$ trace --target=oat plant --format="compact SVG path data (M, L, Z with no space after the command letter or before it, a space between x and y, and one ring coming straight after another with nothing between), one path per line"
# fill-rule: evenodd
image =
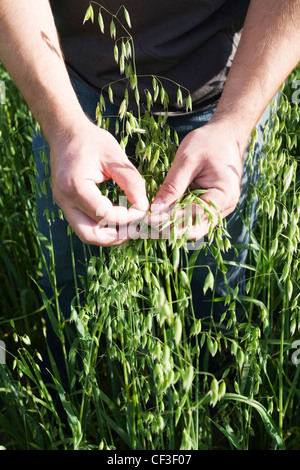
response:
M260 182L249 192L249 205L253 197L257 199L258 223L255 232L251 232L246 265L246 290L243 296L228 286L225 299L214 298L214 290L218 271L226 282L228 262L224 255L230 249L240 249L231 245L225 221L221 220L200 245L191 246L187 234L193 221L188 215L185 235L178 237L178 224L175 217L164 228L171 232L168 238L146 236L151 229L142 223L133 227L132 238L125 244L107 249L99 247L99 255L90 257L86 246L86 277L79 279L73 267L78 296L72 301L70 322L65 320L60 313L57 290L54 299L48 299L41 290L40 295L64 350L67 385L61 378L58 366L51 356L51 381L46 384L41 374L39 349L17 321L10 321L17 352L8 352L10 367L0 367L0 387L2 444L7 448L32 449L127 449L172 450L227 449L238 450L261 449L299 449L299 367L291 360L292 344L299 336L299 224L300 206L299 185L298 106L291 102L288 81L271 121L266 127L266 149L260 164ZM134 56L134 39L130 34L130 15L123 6L114 14L95 2L91 2L83 21L98 21L99 35L108 30L112 40L112 51L120 68L120 80L124 81L125 98L116 104L116 116L106 116L106 101L115 102L114 84L108 84L100 95L97 113L99 127L110 128L113 122L115 134L145 179L149 198L151 202L169 169L179 144L178 137L168 125L168 100L163 77L150 76L151 89L141 91ZM212 317L206 323L195 316L191 283L194 269L203 269L205 273L204 292L211 291L213 302L224 301L224 313L218 321ZM202 191L188 191L176 204L173 210L198 204L212 217L211 208L201 200ZM213 272L206 266L197 266L198 254L203 251L216 260L217 272ZM179 103L184 102L188 112L192 106L189 91L175 83ZM118 202L123 195L116 185L101 186L102 192ZM215 359L217 364L226 357L225 365L212 371L205 361ZM248 152L250 169L256 138L254 131ZM154 103L161 103L164 112L157 115L152 112ZM51 241L37 237L36 250L45 242L51 251ZM236 308L243 305L243 316L237 320ZM134 113L130 108L130 95L136 102ZM52 260L53 285L55 290L55 266ZM66 337L72 346L66 350ZM143 112L141 102L147 103ZM248 223L247 209L244 223Z

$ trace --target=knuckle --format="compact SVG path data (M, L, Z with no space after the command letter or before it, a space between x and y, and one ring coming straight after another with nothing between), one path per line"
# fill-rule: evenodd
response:
M174 183L172 182L168 182L168 183L161 187L161 188L160 192L162 196L165 194L173 197L177 197L178 193L178 189Z
M80 186L79 186L74 178L70 178L68 175L58 178L52 188L54 200L57 202L66 199L76 199L81 196L80 195Z

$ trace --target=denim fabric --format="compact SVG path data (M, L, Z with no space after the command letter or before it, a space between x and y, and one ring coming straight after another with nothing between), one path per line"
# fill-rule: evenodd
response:
M192 288L194 311L197 317L208 320L213 317L217 323L226 308L223 301L213 302L211 290L203 295L203 286L209 267L216 277L214 299L224 298L228 293L228 286L233 290L238 286L240 295L245 294L245 270L242 266L247 260L248 251L245 247L249 242L249 234L254 230L257 220L256 206L257 208L257 200L249 200L251 189L257 183L259 176L259 161L263 151L265 122L270 119L271 105L262 113L261 120L257 123L257 138L250 161L248 161L248 149L245 151L241 184L241 193L237 209L226 218L226 229L230 236L230 241L233 247L222 255L224 262L228 261L235 264L227 264L226 281L220 270L216 269L216 261L211 254L205 254L204 250L200 250L193 273ZM169 124L176 130L181 141L187 133L206 124L214 114L214 109L188 115L180 115L169 118ZM240 317L243 309L242 304L236 304L236 315ZM248 216L246 226L243 221L247 211ZM189 255L194 255L192 250Z
M53 241L53 252L45 247L44 254L48 267L51 266L51 258L53 254L55 261L56 286L62 291L60 296L61 308L66 319L69 315L69 308L71 300L75 296L74 277L71 252L71 238L75 257L75 267L78 275L85 275L85 258L88 252L95 255L99 252L99 248L94 246L86 247L76 236L67 234L67 222L59 217L57 206L53 203L47 166L44 162L45 155L49 160L49 148L42 134L36 133L33 138L33 149L38 171L37 184L47 185L47 194L39 193L37 197L37 219L39 231L49 240ZM256 206L254 200L251 211L251 223L247 227L243 224L240 214L245 212L249 188L258 179L258 167L257 162L262 151L263 143L264 123L269 117L270 111L268 107L257 126L258 134L253 162L254 170L252 174L246 162L246 153L241 189L241 197L237 209L227 217L227 228L233 245L244 245L248 243L250 231L254 229L256 218ZM168 117L170 126L177 131L180 140L190 131L207 123L215 110L213 109L207 111L173 116ZM203 282L208 272L207 268L195 268L192 285L194 306L197 317L207 317L211 315L211 305L209 294L203 295ZM93 121L95 118L95 112L99 97L97 92L81 81L74 79L73 85L83 108ZM244 284L244 272L243 268L228 265L227 281L233 289L239 284L242 293ZM233 250L228 251L224 256L225 259L242 263L246 261L247 249L240 249L236 257ZM210 266L214 274L215 270L215 260L200 251L196 266ZM220 297L225 296L227 292L223 277L219 272L214 297ZM40 283L42 288L49 297L53 294L50 280L45 268L43 278ZM111 115L110 125L113 130L115 117L118 109L108 103L105 115ZM223 313L224 307L222 302L218 302L213 305L214 309L214 315L218 316ZM55 216L51 224L45 214L46 209Z

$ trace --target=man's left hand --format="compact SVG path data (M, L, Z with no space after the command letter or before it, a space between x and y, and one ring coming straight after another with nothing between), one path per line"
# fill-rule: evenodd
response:
M214 214L213 221L200 205L193 205L193 217L195 222L197 216L197 222L189 231L188 240L199 240L208 233L210 225L217 226L219 215L223 218L230 214L235 208L240 196L240 187L242 168L242 150L236 137L234 130L222 122L208 122L210 123L192 131L184 138L179 147L171 167L151 206L151 213L148 217L148 223L153 227L173 216L172 206L185 192L189 186L193 189L202 189L207 191L200 197L207 203ZM187 213L184 209L176 212L176 221L186 217ZM176 234L179 238L180 231Z

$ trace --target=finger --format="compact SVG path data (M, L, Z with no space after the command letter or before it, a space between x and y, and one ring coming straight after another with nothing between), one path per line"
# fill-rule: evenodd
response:
M209 214L198 204L188 204L180 209L170 211L170 224L164 223L160 231L162 237L170 239L170 238L177 239L184 238L187 240L198 240L208 233L209 229L212 224L216 224L216 219L213 214Z
M79 210L90 218L96 222L103 221L102 225L116 226L128 224L140 220L145 216L146 212L142 212L132 207L128 208L124 206L113 204L108 198L103 195L95 183L90 180L86 180L81 183L80 189L78 192L77 197L73 199L73 208ZM61 207L66 211L69 209Z
M157 193L151 205L151 211L161 211L166 210L172 206L178 198L182 196L194 178L194 172L189 161L182 158L182 161L178 158L175 157L174 161L163 183Z
M100 227L98 223L77 209L70 209L67 214L65 214L68 221L70 225L76 234L83 243L91 245L104 246L104 247L116 245L121 245L129 239L128 235L126 231L121 231L116 227L108 227L106 228Z
M146 215L146 211L140 211L134 208L134 206L128 208L122 205L116 205L112 203L109 199L102 195L99 199L99 205L96 214L100 219L99 224L102 226L113 226L115 227L127 225L137 222L143 219Z
M129 202L133 205L136 210L143 211L147 211L150 206L149 201L147 197L145 181L133 164L128 160L124 160L115 162L110 165L110 176L124 192Z
M197 203L188 204L182 208L174 208L168 211L163 212L163 211L152 213L146 219L148 223L159 231L161 237L169 239L175 237L177 239L184 237L188 240L199 240L208 234L210 230L220 223L220 218L226 217L235 207L226 207L224 210L218 209L217 205L209 196L214 197L214 200L221 200L221 195L218 195L218 190L206 192L207 202L203 201L203 204Z
M146 224L147 224L153 228L160 230L165 222L167 222L172 218L172 214L170 210L168 211L158 211L158 210L154 212L151 212L145 216L143 220L144 220Z

